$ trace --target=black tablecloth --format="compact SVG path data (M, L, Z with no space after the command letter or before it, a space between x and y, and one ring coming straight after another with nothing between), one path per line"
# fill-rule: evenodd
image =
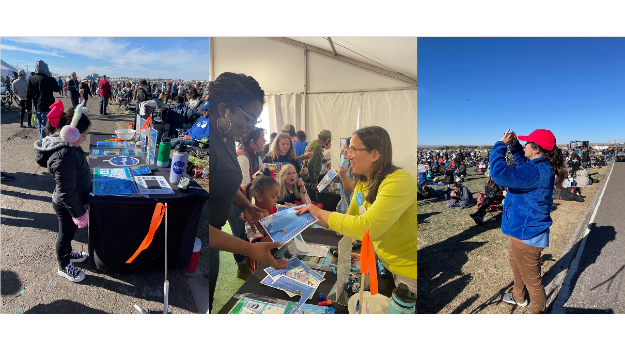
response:
M150 195L150 198L140 197L108 196L89 196L90 212L89 235L89 257L96 267L108 271L120 273L135 273L164 268L164 239L165 217L157 230L149 247L140 253L130 265L125 263L135 252L147 234L156 203L168 203L168 266L187 269L190 263L195 239L203 207L209 194L195 182L190 181L188 193L178 191L176 185L170 185L176 193L169 195ZM89 160L90 167L115 167L104 161L113 157L99 157ZM90 149L96 146L97 142L112 138L110 134L92 134ZM170 168L157 168L153 175L162 176L169 180ZM137 157L143 164L144 157Z
M274 298L292 301L298 301L300 297L298 296L291 298L283 291L267 286L259 284L267 275L264 269L269 266L261 265L245 282L235 294L251 293ZM308 228L302 232L302 236L306 242L327 245L337 247L340 237L333 232L314 228ZM323 293L327 297L333 286L334 286L338 278L331 272L325 274L325 280L320 284L312 298L305 303L317 305L319 293ZM391 273L387 271L386 277L382 278L378 275L378 290L380 294L391 297L394 286L393 278ZM234 306L239 299L232 297L219 312L221 314L227 314ZM345 314L348 313L347 307L334 303L330 306L335 308L337 313Z

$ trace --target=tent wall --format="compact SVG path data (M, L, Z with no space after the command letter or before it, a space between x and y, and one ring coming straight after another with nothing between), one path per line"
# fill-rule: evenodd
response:
M393 91L350 93L310 94L309 99L309 113L308 124L305 130L309 142L315 139L320 131L324 129L330 130L333 136L332 153L333 167L338 168L338 161L340 157L340 138L346 138L351 137L352 133L359 128L376 125L382 127L389 133L392 143L394 164L417 175L417 90L406 90L404 91Z
M315 139L320 130L329 129L333 134L332 158L334 168L339 166L340 138L350 137L357 128L372 125L381 126L389 132L392 141L394 163L416 175L417 101L417 91L410 84L309 51L306 56L304 49L265 38L216 38L212 37L214 70L212 75L215 79L222 73L228 71L247 74L254 77L266 93L271 131L278 131L284 123L293 124L297 130L305 130L309 141ZM308 83L306 98L304 94L306 76ZM360 90L389 90L364 92Z

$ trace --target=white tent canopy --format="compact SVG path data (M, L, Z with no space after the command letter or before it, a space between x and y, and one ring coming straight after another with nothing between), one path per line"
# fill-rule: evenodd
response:
M211 38L210 50L211 80L227 71L246 74L254 77L266 93L271 131L278 131L284 123L293 124L297 130L304 130L310 143L322 129L329 129L333 136L332 156L334 168L338 168L340 148L339 139L351 137L352 132L364 126L375 125L381 126L389 132L393 146L393 160L395 164L417 175L416 151L417 125L417 92L416 88L417 66L417 38L347 38L296 37L292 38Z
M14 65L12 65L2 60L0 60L1 69L0 70L0 75L4 78L8 75L13 76L13 72L19 72L20 68Z

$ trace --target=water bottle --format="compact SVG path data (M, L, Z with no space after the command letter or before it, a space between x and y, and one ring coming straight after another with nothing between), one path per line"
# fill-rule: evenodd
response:
M337 213L346 214L348 210L349 206L345 197L345 195L342 195L340 200L336 208L336 211Z
M158 145L158 150L157 165L160 167L167 167L169 166L171 146L171 138L167 135L163 135L159 147Z
M186 170L189 155L187 150L187 146L180 142L176 147L174 153L172 157L172 164L171 171L169 179L170 183L177 184L185 172Z
M392 296L389 303L387 314L416 314L416 294L408 289L407 285L403 283L400 283L399 286L394 289Z
M342 194L341 199L337 205L336 210L337 213L346 214L349 206L345 197L345 195L343 195ZM339 236L344 236L340 233L335 231L335 233Z

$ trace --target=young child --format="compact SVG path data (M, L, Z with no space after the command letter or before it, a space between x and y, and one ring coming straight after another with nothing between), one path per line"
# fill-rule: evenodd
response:
M79 104L81 104L84 100L84 89L80 89L79 92Z
M249 201L253 197L255 201L255 205L261 209L262 209L265 217L277 213L277 201L280 190L278 182L272 177L269 169L265 169L263 175L258 175L246 188L246 193ZM253 243L258 241L265 242L273 242L266 232L254 232L247 222L245 225L245 230L249 241ZM250 258L251 270L255 271L258 266L257 262L251 259Z

